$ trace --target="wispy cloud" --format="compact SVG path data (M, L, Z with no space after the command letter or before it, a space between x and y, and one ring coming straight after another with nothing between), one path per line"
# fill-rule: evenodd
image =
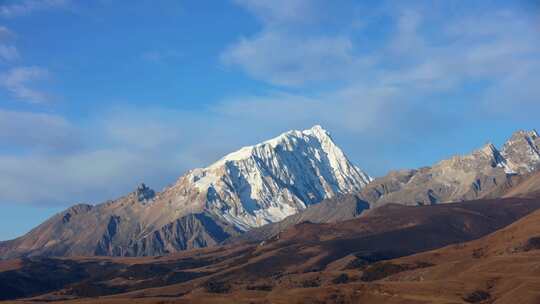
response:
M300 38L277 32L271 31L262 33L255 38L243 38L234 45L225 50L221 57L222 62L228 65L237 65L254 78L267 81L273 84L291 86L297 86L313 82L334 80L349 77L354 70L362 70L371 62L354 57L353 45L349 37L327 37L321 36Z
M370 56L358 56L355 43L348 33L331 34L324 30L325 26L332 27L337 21L332 16L337 6L325 1L308 1L304 0L282 1L271 1L237 0L236 2L258 18L262 27L260 32L250 37L242 37L223 51L219 59L226 65L232 67L237 66L252 77L276 85L298 87L321 82L334 82L351 78L359 71L364 71L372 62ZM344 2L342 7L350 7Z
M0 86L7 90L14 97L22 101L32 103L41 103L49 100L49 96L45 93L33 87L36 81L42 80L48 78L48 70L38 67L32 66L30 67L15 67L0 75Z
M29 14L33 12L43 10L64 7L70 3L70 0L17 0L13 1L7 0L0 4L0 17L10 18Z
M74 133L74 126L63 117L55 114L0 110L0 148L7 149L15 149L15 150L32 148L42 151L57 151L70 150L78 146L79 141Z
M489 10L461 10L457 7L450 11L439 5L416 4L405 7L401 6L383 5L384 10L376 11L381 15L376 18L361 11L340 30L327 31L319 11L321 4L317 2L295 1L281 6L277 3L262 1L236 1L261 20L262 28L260 32L250 37L244 37L224 50L221 56L222 62L228 66L237 67L254 78L274 85L302 87L309 91L316 87L315 83L334 83L337 87L348 86L352 89L359 84L386 87L391 86L398 90L405 103L409 96L414 96L420 100L436 92L457 92L474 83L484 83L473 87L477 98L460 102L479 103L492 104L495 94L489 92L500 91L500 96L513 95L521 99L510 98L513 102L532 103L534 99L522 94L516 94L519 90L526 91L535 87L523 88L532 84L526 79L536 79L540 72L540 64L536 54L540 53L540 31L537 26L537 21L518 9L506 9L500 8ZM390 26L377 38L371 32L381 19L387 20ZM319 20L318 27L301 27L294 20ZM356 19L364 20L361 27L355 27ZM522 82L523 86L512 88L512 85ZM442 11L455 13L442 15ZM502 90L516 92L507 94ZM301 19L298 14L306 15ZM330 95L337 92L326 92Z
M6 43L6 41L13 37L14 37L14 35L7 27L1 26L0 27L0 62L11 62L16 60L20 58L19 52L18 52L17 48L13 45Z

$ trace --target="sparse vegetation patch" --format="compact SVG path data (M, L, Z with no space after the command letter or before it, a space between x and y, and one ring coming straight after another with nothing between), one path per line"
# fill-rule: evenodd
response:
M388 262L378 262L366 268L363 273L360 279L367 282L379 280L387 277L401 272L434 266L433 264L425 262L418 262L414 264L395 264Z

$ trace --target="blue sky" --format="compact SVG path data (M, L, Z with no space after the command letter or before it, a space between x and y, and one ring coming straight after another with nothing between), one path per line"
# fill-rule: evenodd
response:
M540 6L537 1L419 1L242 0L221 1L155 0L128 1L114 0L0 0L0 207L0 240L18 236L54 213L77 202L96 203L126 194L142 181L159 190L171 183L187 169L206 165L241 146L256 143L290 129L303 129L321 123L356 164L375 177L392 169L425 166L454 154L464 154L490 141L500 145L514 130L537 128L540 105Z

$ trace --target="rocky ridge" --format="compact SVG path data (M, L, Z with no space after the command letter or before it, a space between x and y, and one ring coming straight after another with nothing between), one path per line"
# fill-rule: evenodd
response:
M444 203L469 200L492 196L498 189L511 187L516 181L516 176L526 175L536 171L540 168L540 138L535 130L515 132L499 151L491 142L467 155L457 156L441 161L433 166L410 170L403 170L393 171L383 177L377 178L361 191L360 196L374 207L389 203L398 203L410 205L420 205Z

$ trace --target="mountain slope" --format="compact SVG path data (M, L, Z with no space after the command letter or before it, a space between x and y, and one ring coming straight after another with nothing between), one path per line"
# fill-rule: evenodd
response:
M348 194L325 200L318 204L310 207L296 214L290 216L279 222L268 224L264 226L251 229L240 235L227 239L225 243L250 242L260 242L274 237L283 231L295 225L303 222L318 223L332 223L346 221L362 215L365 210L369 209L369 203L360 199L358 195Z
M540 197L540 171L538 171L525 178L521 181L514 187L509 189L504 193L504 197L523 197L528 198L533 197Z
M388 263L396 265L404 265L414 263L422 263L432 265L427 268L403 272L389 276L378 282L384 291L402 299L413 298L420 299L430 294L438 300L432 303L447 303L460 300L470 303L494 303L507 304L520 303L540 303L540 280L538 274L538 266L540 262L540 212L536 211L511 225L480 239L394 260Z
M378 261L478 238L503 227L540 208L540 200L522 199L504 199L417 207L389 204L374 210L366 216L339 223L329 224L301 223L282 232L278 237L261 244L240 244L194 250L157 258L65 258L59 259L33 258L0 263L0 286L10 286L9 292L1 293L4 299L49 293L32 300L37 301L85 298L91 302L97 295L102 303L124 303L130 301L144 301L151 303L173 299L179 303L226 303L228 299L232 303L306 303L316 296L321 303L355 303L359 296L366 296L379 290L368 282L378 278L379 274L364 275L365 270ZM355 295L350 301L338 301L326 288L346 290L351 287L345 283L368 284L365 289L349 290ZM415 258L410 264L425 270L432 264L417 263Z
M91 255L160 255L187 249L213 245L250 228L278 221L324 199L359 191L370 181L370 177L352 164L326 131L317 125L308 130L286 132L275 138L257 145L246 147L228 155L206 168L192 170L178 179L176 183L160 192L156 193L143 184L133 192L121 198L94 206L88 205L76 205L54 216L24 236L8 242L0 242L0 258L35 255L56 256Z

